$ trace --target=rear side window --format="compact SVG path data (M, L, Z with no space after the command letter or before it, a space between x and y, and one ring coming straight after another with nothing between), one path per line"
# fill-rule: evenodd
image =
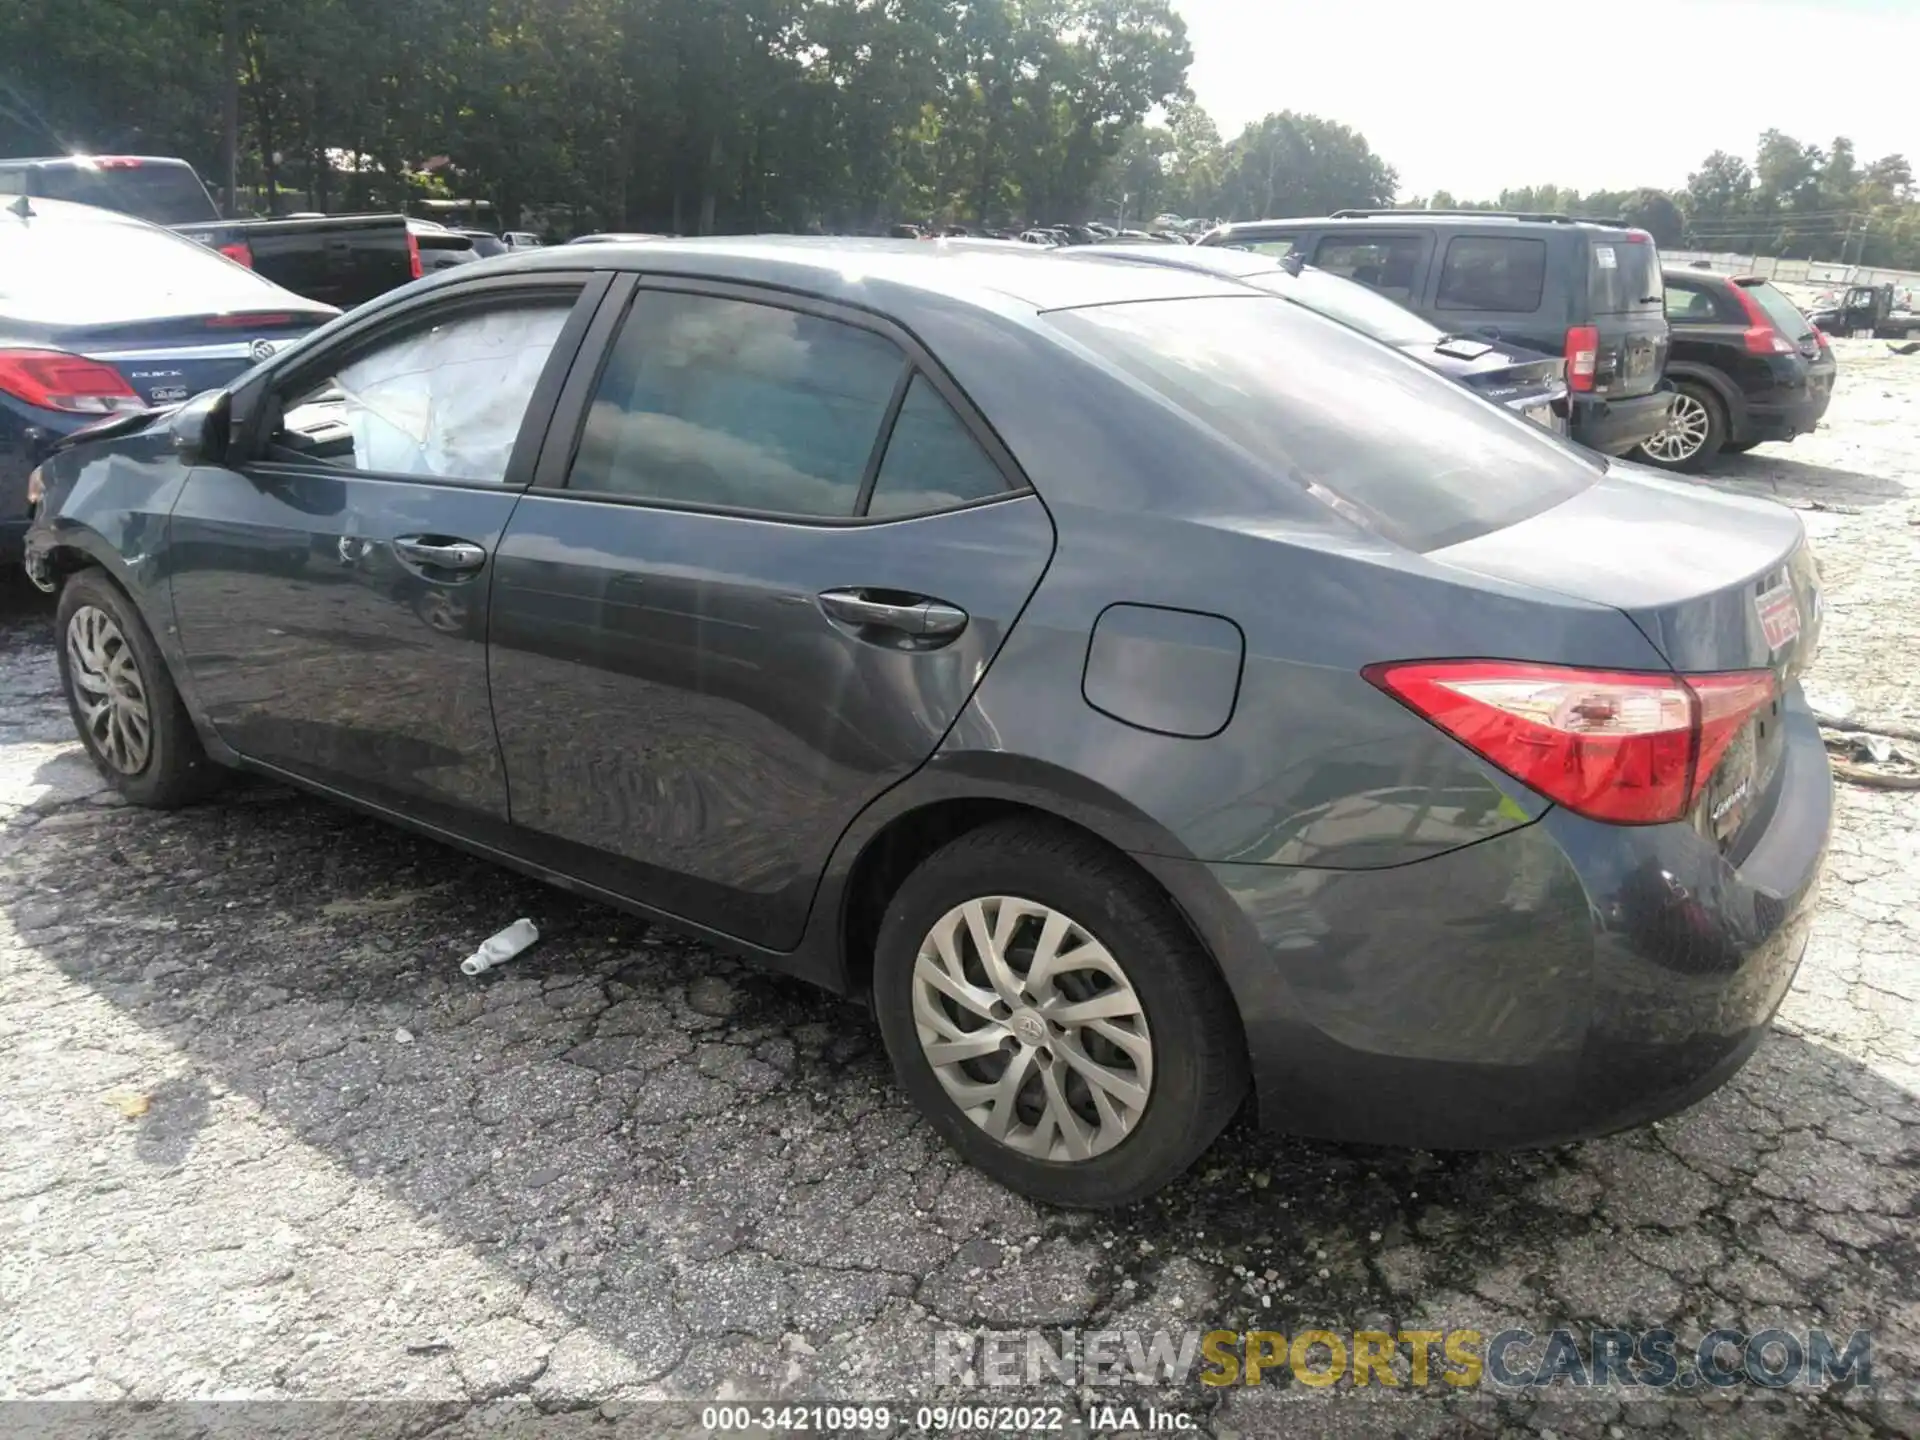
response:
M1517 236L1458 236L1448 241L1436 298L1436 308L1532 314L1542 301L1546 263L1546 244L1542 240Z
M1251 296L1130 303L1049 313L1048 321L1264 464L1279 485L1302 484L1337 510L1398 543L1421 551L1456 543L1543 511L1594 483L1604 471L1584 453L1362 334L1296 306Z
M1742 286L1748 297L1757 302L1777 328L1789 337L1797 340L1812 333L1812 326L1801 311L1785 294L1766 282Z
M882 425L907 361L893 343L864 329L800 312L731 298L644 290L636 296L598 385L571 474L569 487L668 503L731 508L770 514L815 517L853 517Z
M1664 292L1664 306L1667 319L1677 323L1715 323L1719 318L1719 310L1711 293L1699 287L1668 284Z
M925 376L915 373L887 442L868 510L870 515L896 517L933 512L992 497L1007 489L1002 474Z
M1657 248L1648 240L1630 241L1624 236L1601 235L1592 238L1589 251L1589 290L1592 313L1602 315L1664 310L1664 285Z
M1276 236L1258 240L1250 241L1236 247L1258 254L1277 259L1283 259L1298 247L1299 236Z

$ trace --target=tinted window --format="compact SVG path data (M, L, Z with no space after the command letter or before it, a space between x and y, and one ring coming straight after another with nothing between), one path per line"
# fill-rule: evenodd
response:
M809 516L852 516L886 411L905 363L895 345L865 330L799 312L731 299L645 290L636 297L599 384L569 483L578 488L670 502Z
M1741 287L1749 298L1757 302L1777 328L1789 337L1796 340L1811 333L1811 324L1797 306L1784 294L1768 283L1762 282Z
M1338 276L1356 281L1400 301L1410 300L1428 249L1428 240L1422 236L1376 236L1372 237L1329 237L1320 242L1313 262L1320 268Z
M1514 236L1460 237L1448 241L1435 303L1437 308L1529 314L1538 308L1542 299L1547 248L1542 240Z
M1679 323L1714 323L1718 314L1712 295L1697 287L1673 284L1667 284L1664 293L1664 307L1668 320Z
M1427 550L1508 525L1560 502L1599 479L1603 468L1576 449L1392 350L1299 307L1250 298L1203 298L1117 305L1051 313L1048 320L1267 465L1278 484L1305 484L1341 510L1405 546Z
M932 512L992 496L1006 490L1004 477L924 375L914 375L889 438L869 507L869 514L893 516Z
M1595 314L1613 314L1662 309L1664 304L1664 286L1657 249L1650 241L1598 236L1591 241L1589 264L1591 306Z
M501 305L459 314L359 353L318 385L310 385L290 400L269 459L309 458L342 467L377 473L502 482L530 397L574 302L564 301Z
M220 218L209 196L194 172L183 165L142 163L133 165L44 167L38 172L37 192L48 197L112 209L160 224L203 222Z

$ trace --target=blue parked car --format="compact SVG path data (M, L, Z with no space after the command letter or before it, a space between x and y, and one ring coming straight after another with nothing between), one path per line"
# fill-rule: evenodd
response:
M60 439L113 417L167 407L225 383L338 314L338 309L297 296L192 240L123 214L59 201L22 197L0 210L0 561L17 562L29 516L28 475Z

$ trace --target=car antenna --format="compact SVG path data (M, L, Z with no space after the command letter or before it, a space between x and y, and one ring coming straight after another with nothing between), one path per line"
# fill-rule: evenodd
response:
M22 220L37 218L36 212L32 209L28 195L23 193L7 209Z

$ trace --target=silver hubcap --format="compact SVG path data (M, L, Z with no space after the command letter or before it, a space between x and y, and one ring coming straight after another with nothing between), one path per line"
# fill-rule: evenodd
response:
M88 605L78 608L69 621L66 638L71 684L83 727L98 754L117 771L129 777L141 773L149 761L152 725L146 692L133 653L115 620L105 611Z
M918 1037L936 1078L967 1117L993 1138L1025 1154L1054 1161L1084 1161L1121 1143L1142 1118L1151 1092L1153 1048L1144 1010L1125 972L1096 937L1067 916L1041 904L1005 895L971 900L944 914L923 940L914 965L913 1008Z
M1689 395L1682 393L1676 395L1668 426L1644 443L1642 448L1650 457L1670 462L1684 461L1697 454L1706 441L1710 426L1710 418L1704 404Z

